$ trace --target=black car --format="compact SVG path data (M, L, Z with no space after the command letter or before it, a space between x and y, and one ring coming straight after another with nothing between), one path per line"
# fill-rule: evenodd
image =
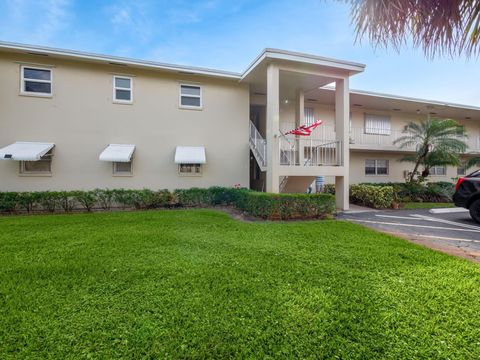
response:
M461 207L468 209L473 220L480 223L480 170L478 170L464 177L458 179L453 197L453 200L456 206Z

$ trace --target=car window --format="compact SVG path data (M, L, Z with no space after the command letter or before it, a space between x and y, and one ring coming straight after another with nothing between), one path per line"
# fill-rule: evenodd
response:
M467 176L465 177L473 177L477 178L480 177L480 170L477 170Z

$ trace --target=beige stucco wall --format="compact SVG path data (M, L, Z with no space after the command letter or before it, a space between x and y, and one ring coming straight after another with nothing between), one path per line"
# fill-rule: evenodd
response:
M37 141L52 142L56 144L53 160L51 177L26 177L18 175L19 164L15 161L0 161L0 191L13 190L40 190L110 188L182 188L195 186L204 187L215 185L230 186L237 184L249 186L249 150L248 139L249 93L248 87L233 80L226 80L176 73L159 72L115 66L95 65L35 56L2 54L0 58L0 147L19 141ZM19 95L20 63L44 64L53 66L53 98L44 98ZM133 177L112 177L112 163L99 161L98 156L109 143L131 143L136 145L133 166ZM207 161L201 177L178 177L177 165L173 163L176 145L193 146L205 146ZM179 82L199 83L203 88L203 111L179 109ZM134 75L133 83L134 103L130 105L112 103L112 74Z

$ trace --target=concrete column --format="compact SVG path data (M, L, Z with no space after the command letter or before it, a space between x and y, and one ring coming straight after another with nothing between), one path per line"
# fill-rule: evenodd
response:
M295 127L298 127L305 124L304 105L304 93L303 89L298 89L296 93L295 114L296 115L295 122L296 122ZM304 150L302 145L306 145L300 141L301 137L297 135L296 140L296 148L298 151L298 159L301 167L305 162Z
M349 93L349 78L336 80L335 101L336 140L341 142L341 148L337 156L340 156L341 160L341 164L344 168L344 176L340 177L336 177L335 181L336 201L337 208L341 210L349 210L349 170L350 166L349 155L349 120L350 116Z
M267 67L267 95L266 118L266 130L267 152L266 192L279 193L279 166L280 162L279 151L279 137L280 107L279 84L279 68L274 64L270 63Z

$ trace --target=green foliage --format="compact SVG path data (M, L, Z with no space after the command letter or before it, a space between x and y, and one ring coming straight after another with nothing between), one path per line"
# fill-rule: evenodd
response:
M97 203L102 209L107 210L114 204L124 209L130 208L143 209L165 208L174 206L187 207L206 207L218 205L226 205L233 206L251 215L267 219L319 218L326 217L334 211L335 207L334 197L327 194L276 194L258 193L247 189L235 188L212 187L206 188L176 189L172 194L167 190L152 191L148 189L136 190L119 189L109 190L97 189L93 191L74 191L23 193L0 193L0 211L11 212L19 208L29 212L39 203L43 210L52 213L61 208L66 212L70 212L79 206L90 212Z
M73 194L75 201L80 204L88 211L92 211L93 208L97 202L96 192L92 191L76 191Z
M0 217L0 358L6 359L354 359L477 359L479 354L480 270L478 264L449 256L352 223L341 221L279 222L268 223L235 221L225 214L210 210L197 210L121 212L44 216Z
M420 122L409 122L402 133L406 134L394 141L394 144L398 145L401 149L416 149L413 155L409 154L400 159L400 161L412 162L415 165L408 180L412 183L417 175L417 180L427 178L431 167L436 166L452 165L457 166L461 165L460 154L464 153L467 147L465 141L461 138L465 136L463 127L454 120L450 119L430 119ZM421 165L423 169L421 173L420 170Z
M61 191L56 193L56 197L59 205L66 213L70 212L75 208L76 204L76 197L78 193L79 192L69 191Z
M95 189L93 192L94 196L96 197L97 201L102 209L105 210L109 210L111 207L114 200L114 191L109 189Z
M4 193L0 193L0 211L7 212L11 212L15 211L17 206L19 197L17 192L2 192Z
M246 196L240 208L251 215L266 219L285 219L306 218L320 218L332 213L335 209L335 197L329 194L273 194L257 192L250 192L245 194Z
M352 202L358 204L375 208L390 208L395 198L394 188L391 186L377 186L369 185L360 184L356 185L350 185L350 198Z
M455 186L453 183L445 182L435 182L425 183L413 181L414 182L398 183L366 183L361 185L380 186L393 186L396 199L402 202L447 202L452 201Z

